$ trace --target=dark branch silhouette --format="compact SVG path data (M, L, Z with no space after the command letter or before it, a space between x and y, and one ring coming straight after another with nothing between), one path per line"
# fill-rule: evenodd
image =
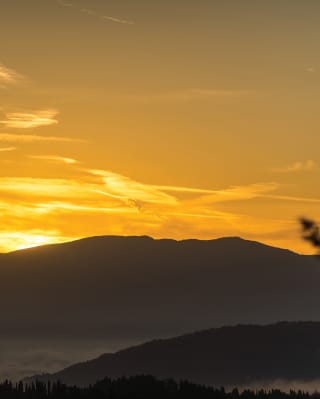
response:
M302 217L299 220L302 227L302 237L303 239L308 241L315 247L320 248L320 231L319 227L316 222L310 219Z

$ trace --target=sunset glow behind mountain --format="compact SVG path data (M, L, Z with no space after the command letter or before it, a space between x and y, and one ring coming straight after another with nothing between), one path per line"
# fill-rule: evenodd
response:
M225 236L239 236L304 253L312 253L313 249L301 240L297 218L303 215L320 220L320 122L318 109L320 80L319 36L320 32L320 3L315 0L252 1L180 0L147 1L143 0L14 0L1 5L0 104L0 252L98 235L145 235L178 239L193 238L209 239Z

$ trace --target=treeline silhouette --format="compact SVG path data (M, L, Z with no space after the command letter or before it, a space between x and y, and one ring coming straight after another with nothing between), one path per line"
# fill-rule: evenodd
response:
M6 381L0 384L0 399L101 399L211 399L305 399L320 398L320 394L316 393L310 394L303 391L291 391L288 393L276 389L268 390L244 390L240 392L237 388L227 393L224 388L215 388L192 383L185 381L176 382L172 379L164 380L159 380L151 376L137 376L127 378L125 377L114 380L107 378L87 388L71 387L59 382L53 383L34 382L27 384L20 382L15 384L9 381Z

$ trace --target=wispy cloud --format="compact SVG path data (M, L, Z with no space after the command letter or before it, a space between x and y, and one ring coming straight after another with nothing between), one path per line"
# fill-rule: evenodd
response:
M5 119L0 121L6 128L14 128L23 129L36 128L36 127L53 125L58 123L57 119L55 119L58 114L58 111L53 109L47 109L45 110L38 110L30 112L14 112L6 113Z
M320 198L305 197L297 196L277 195L264 195L265 198L275 199L275 200L291 202L310 203L320 203Z
M128 205L143 211L149 210L156 214L163 212L167 215L189 214L190 218L195 216L207 218L220 216L224 213L212 208L216 205L231 202L247 201L259 198L266 198L270 195L269 193L278 189L279 185L275 183L263 183L232 187L218 190L214 190L190 187L153 185L141 183L127 177L110 171L98 170L89 170L87 171L97 177L103 185L95 191L107 197L119 200Z
M310 66L306 68L306 72L311 73L313 73L317 71L317 70L314 66Z
M15 84L24 79L22 75L17 72L13 69L7 67L0 63L0 84Z
M137 182L127 177L109 172L93 171L96 180L92 181L90 175L83 175L80 180L70 179L65 179L14 177L0 177L0 182L1 202L7 197L11 199L13 193L16 198L20 195L19 207L23 206L27 206L33 209L36 214L49 212L60 208L63 209L82 211L82 210L101 213L105 212L109 213L130 212L139 213L139 209L132 210L135 201L141 201L146 207L148 203L152 210L156 210L161 213L165 209L167 213L171 207L171 212L176 212L181 211L181 201L158 190L149 185Z
M61 5L59 6L68 7L73 7L73 4L70 2L63 0L56 0L57 4Z
M12 134L6 133L0 133L0 142L14 143L19 142L23 143L42 142L81 142L84 140L74 138L66 137L51 136L31 135Z
M89 189L97 186L96 185L86 184L82 184L82 183L72 179L41 178L17 177L12 178L10 177L0 177L0 192L2 192L2 198L4 198L6 193L17 193L28 195L29 197L48 198L52 201L63 198L65 199L78 198L86 199L92 196Z
M75 8L82 13L86 14L92 17L99 18L97 19L105 20L120 24L121 24L131 25L136 24L132 21L121 18L119 18L112 16L100 13L88 8L80 8L78 7L73 3L69 1L63 0L56 0L57 4L63 7L73 7Z
M12 147L0 147L0 152L10 152L16 150L16 147L10 146Z
M282 173L292 173L297 172L312 171L318 169L318 166L316 162L312 160L309 160L305 161L298 161L283 167L275 168L271 169L275 172Z
M103 15L99 16L103 19L111 21L117 23L131 25L135 24L135 22L123 19L121 19L105 15Z
M170 237L178 239L191 237L202 238L212 238L225 235L240 235L245 237L264 238L266 242L276 243L284 230L289 231L287 219L270 216L268 212L270 205L284 201L295 201L295 207L305 208L305 200L317 207L320 199L285 196L278 192L281 187L275 183L260 183L214 189L189 186L148 184L108 170L99 170L74 166L74 159L56 155L30 155L32 159L57 162L70 165L70 176L62 179L33 177L0 177L0 217L2 221L2 230L12 234L12 239L7 238L4 245L0 234L0 248L14 249L49 242L59 242L65 239L78 238L85 236L105 234L136 235L146 234L156 237ZM256 217L251 208L258 205L266 207L265 217ZM41 233L35 232L36 226L41 226ZM67 176L64 165L63 174Z
M89 170L92 174L100 177L104 183L104 188L109 194L119 196L117 197L129 200L155 203L176 204L176 199L172 196L165 193L152 186L147 185L133 180L127 177L109 171L93 170Z
M235 201L251 200L257 198L261 197L265 197L268 193L276 190L280 186L276 183L270 182L272 183L262 183L239 186L232 187L221 190L214 190L210 193L208 193L200 198L196 200L198 204L208 204L223 203Z
M86 14L103 20L107 20L113 22L122 24L133 25L134 23L135 22L131 21L114 17L112 16L101 14L91 9L85 8L81 8L80 10L81 12Z
M41 160L58 163L70 164L74 164L78 163L78 161L72 158L60 156L48 155L29 155L28 158Z

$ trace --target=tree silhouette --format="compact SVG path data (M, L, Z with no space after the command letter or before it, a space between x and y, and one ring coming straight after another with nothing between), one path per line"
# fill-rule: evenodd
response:
M58 382L47 384L35 381L29 384L19 383L14 384L10 381L6 381L0 384L0 398L3 399L319 399L319 393L310 394L302 391L291 391L287 393L276 389L253 391L255 390L246 389L242 391L235 389L229 392L222 387L218 388L196 384L188 381L161 380L149 375L141 375L132 377L124 377L117 379L106 378L95 384L88 387L71 387Z

